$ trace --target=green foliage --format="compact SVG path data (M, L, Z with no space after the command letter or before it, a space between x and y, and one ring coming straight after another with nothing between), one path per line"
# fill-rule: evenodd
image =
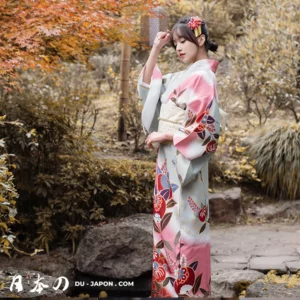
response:
M62 244L71 243L74 253L77 242L87 225L96 225L102 222L109 216L122 216L137 212L151 212L155 164L147 162L120 160L102 160L97 157L99 150L96 145L97 139L92 135L97 119L98 110L92 104L99 94L99 90L93 78L93 74L80 65L66 65L62 70L49 74L39 71L23 74L22 87L22 92L16 90L4 93L0 99L0 114L6 114L12 120L19 119L24 126L15 128L1 127L0 134L7 137L6 143L8 152L16 154L13 160L16 167L15 174L15 183L20 194L18 202L18 208L20 225L15 225L16 234L22 241L22 245L28 249L42 247L49 253L50 248Z
M36 213L35 222L39 231L39 236L36 241L49 250L49 244L63 239L71 241L73 252L75 251L76 243L87 225L96 224L108 217L113 216L124 216L138 212L147 212L151 211L155 164L147 162L126 160L101 159L81 153L80 156L74 156L66 158L67 162L61 161L62 165L57 168L57 174L49 176L41 175L38 176L39 186L43 186L43 182L48 182L48 185L44 185L45 190L48 200L44 205L36 209Z
M0 252L4 253L10 257L11 248L14 241L16 237L11 230L10 226L16 222L15 217L17 213L16 204L16 200L19 196L16 190L14 182L14 176L10 169L16 167L10 163L10 155L5 152L5 143L4 139L0 139L0 235L1 233L0 242ZM5 116L0 117L0 127L6 125L10 122L5 122ZM21 125L16 122L11 122L11 124L16 125Z
M278 124L266 126L258 132L253 143L251 144L250 151L251 158L256 161L255 167L259 176L269 192L273 195L286 199L295 199L300 197L300 125L281 122Z
M153 186L155 174L155 163L151 162L128 160L104 160L101 162L102 172L102 189L108 200L107 204L104 207L109 203L110 206L116 206L120 209L115 212L120 213L125 211L128 215L135 212L147 212L151 211L152 205ZM113 212L111 208L111 213Z
M255 162L249 156L246 152L247 148L242 146L242 139L247 136L247 132L243 131L237 131L233 132L227 131L220 137L218 149L215 155L214 154L214 159L217 160L220 166L221 174L217 176L217 181L221 181L234 182L235 184L242 183L252 183L261 182L257 175L254 165Z
M27 237L28 246L32 246L28 235L28 231L39 233L35 244L44 247L49 251L49 242L57 238L59 230L52 222L55 214L51 209L48 202L53 197L51 188L54 181L52 177L59 175L60 168L64 168L68 163L68 156L76 156L82 153L90 155L94 148L90 137L97 119L97 111L92 104L93 99L98 95L98 91L91 81L83 67L79 65L72 65L51 74L39 71L23 74L22 91L15 90L11 92L4 92L0 100L1 114L9 116L9 120L19 120L24 124L23 128L0 127L1 135L7 137L6 141L8 152L16 154L14 158L16 183L20 196L17 209L23 213L20 217L21 226L19 233ZM71 224L76 225L76 216ZM64 192L61 185L61 194Z
M246 107L246 112L256 114L260 125L265 123L268 118L278 109L290 110L297 123L300 119L296 109L299 104L299 70L300 54L299 50L300 34L300 26L298 21L300 16L300 11L299 6L287 0L280 1L270 0L262 1L254 0L250 2L249 16L243 24L243 31L245 35L236 41L232 40L232 46L227 55L231 57L234 68L232 75L230 86L234 87L241 97Z

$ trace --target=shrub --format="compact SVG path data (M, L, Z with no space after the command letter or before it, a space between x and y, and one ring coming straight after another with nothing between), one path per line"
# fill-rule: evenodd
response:
M130 160L98 159L94 156L89 156L81 152L80 156L74 156L66 158L67 162L61 161L61 166L57 169L57 173L51 175L39 174L38 179L38 186L43 186L47 198L43 205L38 205L38 201L35 201L35 216L26 222L26 228L29 228L30 224L35 223L34 230L38 235L35 242L46 248L49 252L49 244L57 245L57 243L64 244L67 239L72 242L73 253L75 251L76 243L87 225L97 224L107 217L126 216L139 212L151 212L152 206L152 199L155 167L154 163Z
M0 252L4 253L10 257L11 248L13 247L13 243L16 237L10 227L10 226L16 222L15 217L17 213L16 205L16 201L19 195L16 190L14 182L14 176L11 171L15 166L10 163L10 155L5 152L5 143L4 139L0 139L0 235L1 233L0 242ZM5 115L0 118L0 126L5 126L9 122L5 122ZM22 125L16 122L11 122L11 125Z
M24 124L22 128L0 128L0 134L6 137L7 152L16 154L12 161L16 164L15 181L20 196L17 205L20 224L16 224L14 228L19 242L27 249L42 247L49 253L50 248L62 244L71 243L74 252L76 244L82 233L88 225L97 225L109 216L124 216L137 212L150 212L152 207L152 196L154 180L155 164L147 162L121 160L102 160L96 156L99 152L91 135L97 119L97 111L93 105L93 101L98 97L99 92L96 86L83 66L73 65L51 74L37 71L23 74L22 93L16 90L4 93L0 99L0 114L6 114L11 120L18 119Z
M260 130L255 138L255 140L251 145L249 153L256 162L255 167L259 176L270 193L281 198L294 199L300 197L300 125L282 122L275 125L269 125Z
M116 90L119 85L119 81L117 79L117 74L119 74L120 70L120 55L106 54L101 54L103 55L98 55L92 56L89 60L90 65L94 68L92 73L97 84L100 90L100 88L102 83L107 83L111 91Z
M13 233L10 226L16 222L15 216L17 212L15 207L16 203L16 199L18 198L18 194L13 183L14 177L11 171L9 170L11 166L9 165L8 158L8 154L1 154L0 157L0 209L1 213L0 224L0 235L1 233L0 242L0 252L4 253L10 257L10 250L16 236ZM0 143L4 142L0 139Z
M228 130L224 132L220 138L219 143L218 149L215 155L213 156L214 160L218 162L219 166L217 169L219 173L216 173L216 180L220 182L228 182L238 184L256 184L261 181L257 176L256 171L254 167L254 161L249 156L246 152L247 148L243 146L242 139L246 137L249 134L245 131L235 131L233 132Z
M128 104L124 113L124 118L126 129L126 131L130 133L130 137L134 139L134 147L133 151L136 152L144 150L145 140L145 135L143 129L141 118L142 108L141 102L138 96L136 91L137 83L138 76L141 69L141 65L140 67L133 70L131 70L129 78L129 99Z
M48 202L51 197L52 177L59 176L61 168L68 166L68 158L91 154L95 147L90 137L96 122L98 112L92 104L93 99L98 96L98 90L83 66L77 65L64 66L61 70L50 74L41 71L29 72L22 74L22 80L20 84L22 91L16 90L2 93L0 100L0 113L11 120L20 120L23 125L22 130L18 127L0 127L0 135L6 137L7 152L16 154L13 160L16 167L15 174L15 183L20 195L17 207L20 214L20 227L16 226L19 233L19 237L26 240L26 247L44 246L48 252L49 241L61 236L61 229L56 227L52 222L55 214ZM65 223L74 226L81 220L74 216L65 217ZM37 235L39 237L32 243L32 237ZM75 185L81 182L75 182L76 178L70 182ZM63 184L60 189L63 195ZM85 200L85 194L76 196L82 196ZM64 201L63 197L58 200ZM32 235L27 234L32 231Z
M232 59L233 68L231 84L228 88L234 88L238 93L245 104L247 113L253 112L257 117L260 125L266 123L267 119L271 117L274 112L279 109L292 111L291 112L296 122L300 122L300 120L297 110L299 99L299 70L300 54L299 50L300 32L299 20L300 12L299 6L292 2L287 0L278 1L272 0L259 1L255 0L249 1L250 5L249 14L243 25L244 36L236 41L232 41L232 47L228 54Z

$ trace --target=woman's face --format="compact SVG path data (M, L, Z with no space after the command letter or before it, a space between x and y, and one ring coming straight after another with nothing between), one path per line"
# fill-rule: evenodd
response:
M174 34L173 39L176 51L179 56L185 64L192 63L194 63L197 59L199 48L193 43L187 40L182 36Z

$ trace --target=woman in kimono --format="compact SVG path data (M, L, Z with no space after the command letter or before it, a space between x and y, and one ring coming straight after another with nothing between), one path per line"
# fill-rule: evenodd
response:
M208 59L207 50L217 51L218 46L209 40L207 25L198 17L186 17L181 19L176 23L171 32L159 32L156 37L149 57L139 77L138 90L144 105L142 113L142 121L144 129L148 133L146 144L153 149L153 143L159 143L156 170L154 194L153 219L154 250L153 261L152 291L151 296L155 298L168 297L206 297L210 295L211 285L210 240L209 230L208 175L208 161L216 150L220 131L220 115L217 96L215 73L218 65L217 61ZM183 62L190 65L183 71L163 76L156 64L157 57L162 47L170 41Z

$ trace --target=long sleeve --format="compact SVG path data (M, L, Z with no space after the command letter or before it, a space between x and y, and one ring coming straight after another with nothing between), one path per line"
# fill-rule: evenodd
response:
M187 88L189 92L189 101L186 110L186 122L179 130L175 132L173 140L174 145L177 149L177 168L180 180L183 186L194 180L205 162L207 162L216 150L220 131L220 115L217 98L214 75L211 72L210 76L197 74L193 76L189 82L189 87Z
M138 81L138 88L137 86L139 96L143 105L142 118L142 123L145 130L149 133L154 132L152 131L157 131L158 127L158 119L160 111L161 103L160 98L166 89L172 75L171 73L163 76L158 66L156 64L152 74L150 85L143 82L143 77L145 66L142 70L139 76Z

